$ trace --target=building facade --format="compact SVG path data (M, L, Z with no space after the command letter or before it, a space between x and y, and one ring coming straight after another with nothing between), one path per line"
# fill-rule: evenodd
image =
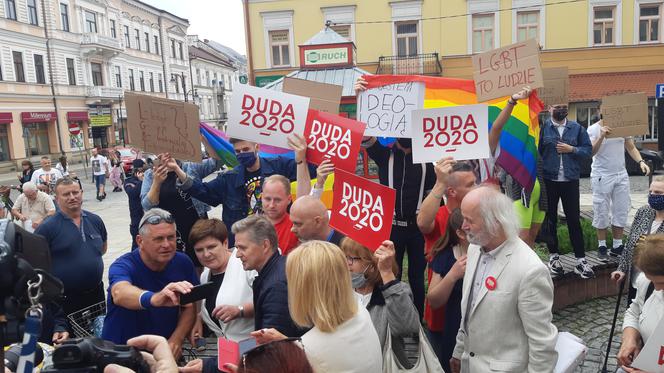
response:
M303 56L298 47L319 31L328 20L334 31L354 42L357 48L356 66L372 73L393 74L419 74L472 79L471 55L533 37L537 38L542 48L541 59L543 68L567 66L570 74L570 117L587 126L598 119L598 109L602 96L625 92L646 92L649 97L650 133L644 138L645 142L656 140L655 83L664 83L664 45L663 0L582 0L567 2L548 0L403 0L390 1L370 0L357 1L335 0L300 1L294 0L244 0L250 75L254 84L262 87L300 68Z
M238 70L233 64L232 60L209 45L207 39L202 41L196 36L189 36L189 56L191 67L192 85L196 95L195 102L199 105L200 119L220 129L224 128L227 120L230 100L234 87L238 82Z
M123 143L126 113L123 104L124 91L129 90L160 97L184 100L187 92L183 90L182 79L189 80L188 44L186 34L189 24L187 20L135 0L2 0L0 4L0 162L18 163L23 159L87 149L92 146L107 147Z

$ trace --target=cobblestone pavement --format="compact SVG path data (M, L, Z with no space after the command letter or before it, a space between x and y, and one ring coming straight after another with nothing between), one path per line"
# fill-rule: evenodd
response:
M585 360L581 366L577 368L576 373L597 373L601 371L607 346L616 301L616 297L607 297L592 300L565 308L554 313L553 321L560 332L567 331L582 339L588 348L588 352ZM616 330L614 334L611 352L608 363L608 372L616 372L616 355L620 346L623 319L627 298L623 296L616 324Z

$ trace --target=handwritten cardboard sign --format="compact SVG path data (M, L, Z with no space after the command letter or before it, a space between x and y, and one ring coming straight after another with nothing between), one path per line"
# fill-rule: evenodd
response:
M407 82L387 85L380 87L369 89L360 93L358 97L358 120L367 124L365 136L373 136L411 138L411 111L423 108L425 85L420 82Z
M536 39L531 39L472 56L473 74L478 102L482 102L511 95L527 85L534 89L544 87L539 55L539 47Z
M606 137L621 137L643 135L648 133L648 110L647 97L645 93L629 93L631 94L616 95L603 97L600 110L602 115L602 121L604 126L608 126L612 129L611 134Z
M323 160L327 159L331 160L335 167L350 172L355 172L362 139L366 125L361 122L339 116L310 109L308 114L307 123L304 135L308 145L307 154L307 161L316 164L320 164Z
M330 222L331 226L349 237L365 246L372 251L376 250L384 240L389 239L392 226L395 204L396 194L395 190L344 171L337 169L335 175L333 204Z
M327 84L289 77L285 77L283 83L283 92L310 98L309 109L312 109L333 114L338 114L342 93L343 87L339 85Z
M645 372L658 373L664 373L664 319L662 319L648 339L646 343L632 364L632 368L637 368Z
M180 101L151 97L153 96L125 93L125 101L127 112L127 124L129 143L145 151L157 154L167 152L177 159L201 162L199 122L199 111L198 106Z
M236 86L231 101L231 107L227 124L227 134L231 137L288 149L287 137L293 133L302 134L304 131L310 98L308 98L240 84Z
M452 156L457 160L477 159L490 158L488 132L488 107L484 104L458 106L419 110L413 111L412 116L413 127L412 131L413 153L413 163L424 163L436 161L445 156Z
M567 67L558 67L554 68L546 68L542 70L544 85L543 87L538 89L537 95L542 101L546 107L561 104L567 105L569 101L569 75Z

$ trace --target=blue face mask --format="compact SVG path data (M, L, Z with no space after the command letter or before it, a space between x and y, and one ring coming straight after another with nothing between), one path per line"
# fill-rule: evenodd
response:
M659 211L664 210L664 195L660 195L650 194L648 196L648 203L652 209Z
M367 266L362 273L351 272L351 277L352 287L355 289L361 288L365 286L367 282L367 280L365 276L365 272L367 271L368 267L369 266Z
M255 163L257 158L256 153L252 152L243 152L235 155L238 160L238 162L246 168L252 167Z

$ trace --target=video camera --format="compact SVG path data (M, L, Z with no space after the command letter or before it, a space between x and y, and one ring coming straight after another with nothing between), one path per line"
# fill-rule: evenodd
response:
M23 325L27 313L33 306L61 300L63 293L63 284L59 279L50 274L51 260L48 242L43 236L31 233L6 219L0 219L0 371L4 371L4 347L23 340ZM117 364L128 367L139 373L149 373L150 369L139 351L134 347L115 344L95 338L69 339L53 351L52 358L53 364L43 371L48 372L103 372L104 367L109 364Z

